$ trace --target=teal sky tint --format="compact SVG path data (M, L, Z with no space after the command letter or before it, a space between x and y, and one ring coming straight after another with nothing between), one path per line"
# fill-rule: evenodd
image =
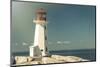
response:
M49 50L65 50L82 49L90 49L95 48L95 19L96 21L95 16L96 11L95 6L91 6L73 5L65 4L67 5L57 4L44 3L28 2L21 2L13 1L12 4L12 14L11 31L11 48L13 52L26 51L30 50L29 49L29 46L33 44L34 39L35 23L33 23L33 19L35 18L35 13L36 9L40 8L44 8L47 12L48 30L48 46Z

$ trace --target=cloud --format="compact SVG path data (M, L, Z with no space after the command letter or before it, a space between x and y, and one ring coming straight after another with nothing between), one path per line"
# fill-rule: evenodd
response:
M70 44L72 42L70 41L57 41L57 44Z
M70 44L72 42L68 41L65 41L62 43L66 44Z
M28 44L24 42L22 44L23 46L27 46Z
M62 44L62 42L61 41L57 41L57 44Z

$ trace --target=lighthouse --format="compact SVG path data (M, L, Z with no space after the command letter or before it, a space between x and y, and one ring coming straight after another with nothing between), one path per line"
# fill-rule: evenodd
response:
M36 24L35 29L34 42L35 43L31 46L30 47L30 56L33 57L46 56L48 56L49 52L48 53L47 43L48 45L48 41L47 38L48 40L47 33L47 20L46 15L47 15L46 11L42 8L38 9L37 8L35 15L36 13L36 16L34 20L33 19L33 23L35 23Z

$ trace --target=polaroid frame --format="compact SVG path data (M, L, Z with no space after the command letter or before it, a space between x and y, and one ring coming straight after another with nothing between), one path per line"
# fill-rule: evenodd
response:
M85 6L94 6L95 8L95 56L96 54L96 6L92 5L86 5L74 4L68 4L56 3L49 3L52 4L65 5L72 5ZM13 24L12 19L12 1L17 2L23 2L28 3L26 2L31 3L45 3L50 4L46 2L31 1L22 1L12 0L11 3L11 28L9 29L12 29L12 22ZM43 65L56 64L64 64L62 63L55 63L43 64L38 64L26 65L12 65L12 49L10 49L11 53L10 51L11 59L11 65L12 67L15 66L30 66L39 65ZM83 61L81 62L66 62L69 63L76 63L89 62L94 62L94 61ZM96 61L96 55L95 57L95 62ZM66 63L65 61L64 65ZM11 39L10 38L10 40L11 40ZM12 48L12 47L11 46L11 48Z

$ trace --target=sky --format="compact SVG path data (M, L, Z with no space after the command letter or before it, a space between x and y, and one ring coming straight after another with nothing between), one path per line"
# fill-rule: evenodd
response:
M72 5L70 4L54 4L46 3L28 2L23 2L13 1L12 4L12 14L11 31L11 50L14 52L18 52L29 51L29 46L33 45L34 42L35 24L33 21L35 18L36 17L35 12L38 8L44 8L47 12L48 32L48 48L50 51L55 50L68 50L85 49L94 49L95 47L95 19L96 21L95 16L96 18L95 13L96 15L95 10L96 12L95 6Z

